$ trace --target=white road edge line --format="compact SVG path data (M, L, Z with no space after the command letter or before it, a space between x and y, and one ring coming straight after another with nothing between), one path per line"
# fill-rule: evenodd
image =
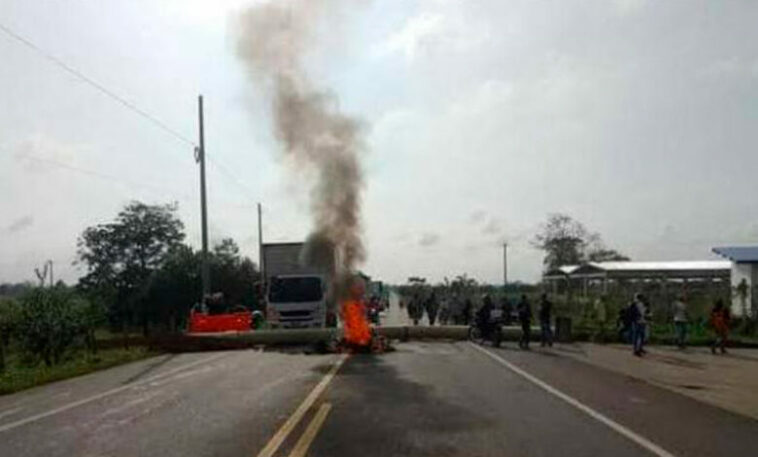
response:
M341 355L328 372L303 401L287 420L272 437L266 445L257 455L257 457L272 457L281 445L326 388L344 362L348 357L348 355Z
M660 457L675 457L674 455L646 438L636 433L586 405L553 387L543 381L497 355L484 348L473 343L469 344L476 349L520 376L531 382L551 394L566 402L639 445L654 454Z
M134 383L128 384L102 392L98 394L37 414L6 424L0 426L0 433L13 429L18 427L74 408L106 397L156 380L168 376L197 365L213 361L229 354L223 353L191 362L168 371Z

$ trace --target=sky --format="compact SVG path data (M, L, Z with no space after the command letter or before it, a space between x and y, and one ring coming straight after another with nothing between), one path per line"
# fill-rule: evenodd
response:
M549 213L567 213L601 234L606 244L638 260L711 260L713 245L758 243L758 152L758 2L661 1L333 0L307 54L306 69L313 85L332 94L343 112L360 120L365 137L362 221L368 256L363 271L395 284L417 275L436 281L464 273L492 284L502 282L502 242L508 242L508 280L536 281L542 269L542 254L529 243ZM110 221L127 202L177 203L191 244L199 247L199 180L191 143L197 138L197 95L204 94L207 150L210 240L234 237L245 254L257 260L256 201L264 206L264 241L302 240L311 230L307 184L286 164L272 130L270 97L250 79L235 51L240 13L255 1L140 0L101 2L0 0L0 24L167 125L169 133L0 31L2 106L0 117L0 282L34 280L34 269L52 258L57 277L73 283L83 271L75 262L77 237L87 226Z

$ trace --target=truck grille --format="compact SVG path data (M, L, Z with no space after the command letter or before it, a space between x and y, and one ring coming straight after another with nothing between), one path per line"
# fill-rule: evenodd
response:
M300 310L298 311L283 311L279 312L280 316L284 318L311 317L311 311L304 310Z

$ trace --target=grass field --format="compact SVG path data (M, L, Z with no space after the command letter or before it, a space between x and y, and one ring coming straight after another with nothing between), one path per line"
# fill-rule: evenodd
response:
M37 365L25 364L15 353L9 356L5 372L0 374L0 395L14 392L55 381L69 378L148 357L157 354L144 347L133 347L128 349L118 348L100 350L96 355L89 354L83 351L73 353L58 365L48 367L41 363Z

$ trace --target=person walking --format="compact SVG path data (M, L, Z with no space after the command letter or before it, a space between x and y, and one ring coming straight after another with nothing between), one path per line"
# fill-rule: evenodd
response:
M517 306L518 317L521 325L522 333L519 343L519 347L528 351L530 340L530 328L532 316L531 307L525 294L523 294Z
M632 344L632 326L630 318L630 313L631 305L628 305L619 309L618 315L616 323L619 339L623 342L628 344Z
M681 349L686 348L686 341L688 322L687 304L684 295L680 295L673 303L673 320L675 329L676 341L677 346Z
M540 323L541 335L541 347L547 346L552 347L553 343L553 335L551 327L551 322L552 304L548 299L548 295L544 293L541 295L538 315Z
M642 294L636 294L634 300L629 307L629 316L632 326L633 355L640 357L645 354L644 345L646 337L647 318L648 314L648 308L645 302Z
M444 296L440 301L439 312L439 319L440 325L446 325L449 323L450 313L450 302L448 296Z
M711 312L710 319L717 337L711 347L712 354L716 354L717 346L722 354L726 354L726 346L728 339L730 316L729 309L724 304L723 299L718 299L716 302L714 307Z
M425 308L428 318L430 326L434 326L436 319L438 311L438 305L436 297L436 294L433 290L430 295L425 302Z

